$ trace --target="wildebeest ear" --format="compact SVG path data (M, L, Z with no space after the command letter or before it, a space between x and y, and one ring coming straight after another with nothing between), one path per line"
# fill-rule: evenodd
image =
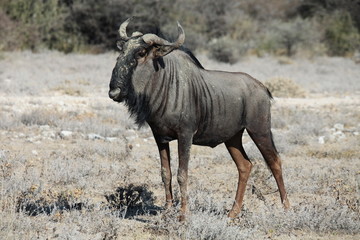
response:
M155 58L160 57L162 57L168 54L176 48L173 46L161 45L163 46L159 46L155 47L154 54Z

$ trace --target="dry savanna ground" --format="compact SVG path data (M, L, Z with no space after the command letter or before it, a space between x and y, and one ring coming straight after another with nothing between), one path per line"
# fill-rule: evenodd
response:
M130 118L124 106L113 102L107 96L107 88L116 57L115 52L97 55L63 54L56 52L14 52L1 54L0 58L0 239L360 239L360 66L351 59L337 58L292 59L271 57L244 59L234 65L220 64L200 56L200 60L206 68L246 72L268 84L276 97L272 107L274 139L283 160L284 175L292 208L286 212L282 209L275 182L256 148L248 136L244 135L244 145L254 165L248 185L241 216L231 221L225 216L234 199L238 175L235 166L223 145L213 148L193 146L189 174L190 207L191 212L185 223L179 223L176 218L178 206L169 211L163 211L164 196L160 173L159 159L155 143L148 127L138 129ZM172 165L174 174L177 168L176 142L172 142ZM178 200L178 187L175 176L173 180L175 195Z

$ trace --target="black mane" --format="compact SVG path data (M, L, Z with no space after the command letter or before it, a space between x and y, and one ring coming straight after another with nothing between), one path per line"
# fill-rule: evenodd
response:
M190 56L190 57L199 68L204 69L204 68L200 62L194 55L191 50L184 46L182 46L178 49L180 50L186 53L186 54ZM156 34L158 36L170 42L172 42L175 40L173 39L168 37L163 34L160 28L161 27L156 26L155 29L156 30L152 32L148 32L151 33Z
M129 84L129 89L128 94L125 100L125 105L126 105L131 116L135 119L135 123L140 127L142 127L145 123L149 116L151 112L149 104L149 99L143 94L136 94L132 84Z
M191 58L194 62L199 68L204 69L204 68L197 58L194 55L188 48L181 46L179 49L181 50L191 57Z

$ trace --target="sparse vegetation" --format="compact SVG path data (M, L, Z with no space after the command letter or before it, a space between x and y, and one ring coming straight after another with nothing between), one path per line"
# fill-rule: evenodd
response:
M279 201L276 185L259 152L248 135L244 135L244 147L253 162L253 168L246 193L243 210L240 217L230 221L225 215L232 205L236 189L237 171L225 147L219 146L214 149L194 146L189 168L190 214L184 224L177 221L179 192L176 182L177 157L176 142L172 142L172 161L175 202L175 209L163 210L164 192L161 180L158 152L149 128L137 129L123 105L114 103L107 97L108 83L116 55L112 53L98 55L62 54L58 52L42 52L36 53L24 52L4 53L1 63L0 81L0 239L58 238L71 239L247 239L330 238L359 239L360 209L358 181L359 175L360 138L358 84L359 67L350 60L343 58L316 58L309 60L269 58L251 58L231 65L212 61L201 55L201 61L206 68L248 72L259 79L273 79L280 92L288 94L286 98L278 97L274 100L272 108L272 128L277 148L283 159L284 175L292 208L285 213ZM82 94L67 94L66 88L78 89ZM306 98L292 98L299 93L306 89ZM283 75L291 78L276 78L280 68ZM276 89L272 93L277 96Z
M262 56L269 54L293 56L298 54L307 56L309 50L318 54L326 54L341 56L348 56L359 50L360 24L358 1L346 0L291 1L279 0L256 0L251 2L244 0L224 0L220 1L188 0L158 1L154 0L136 1L118 0L90 1L76 0L51 0L47 1L29 0L16 0L10 1L0 0L0 50L4 51L29 49L36 51L45 48L58 50L66 53L77 52L99 53L116 48L117 29L120 23L130 16L138 17L129 27L129 31L151 32L156 33L163 32L171 39L176 33L175 22L180 21L184 27L187 35L186 43L193 51L208 52L210 56L220 61L232 63L239 60L243 55L255 54Z
M360 152L359 65L348 58L333 58L323 56L350 56L359 51L360 5L354 0L240 0L178 0L168 1L88 0L0 0L0 239L288 239L356 239L360 239L359 160ZM244 71L264 82L276 98L272 107L272 128L276 146L283 159L285 181L292 208L285 213L281 207L276 185L259 152L246 132L244 136L244 148L254 163L241 214L237 219L229 220L226 215L232 204L236 189L237 173L235 166L225 148L221 146L211 149L194 146L189 170L190 192L189 206L191 213L184 224L177 222L179 191L174 177L175 208L163 210L164 192L161 180L158 152L149 128L138 129L123 106L114 103L107 98L108 85L116 55L111 52L99 54L114 49L119 24L132 15L138 16L129 27L129 32L136 29L145 33L162 31L171 39L176 33L175 21L180 21L186 32L186 44L191 50L199 52L200 60L206 68L233 71ZM172 142L172 172L177 170L176 143ZM311 60L292 58L295 56L310 56Z

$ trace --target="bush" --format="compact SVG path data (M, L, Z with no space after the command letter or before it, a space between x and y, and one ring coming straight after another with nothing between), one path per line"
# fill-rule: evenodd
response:
M0 50L19 50L26 49L37 50L41 48L55 49L65 52L84 51L97 53L112 49L115 50L115 43L118 36L117 29L124 20L131 16L136 16L135 20L129 25L128 32L139 31L143 33L153 33L161 35L160 27L166 33L170 32L172 38L177 34L175 22L180 21L186 32L186 45L192 50L206 50L210 47L210 56L221 61L233 63L238 59L238 54L255 53L261 55L269 53L293 56L302 46L306 54L310 52L314 55L325 52L325 42L330 55L345 55L353 53L359 46L360 6L355 0L295 0L291 1L275 0L255 0L251 2L243 0L214 1L210 0L177 0L169 1L147 0L142 1L112 0L97 1L93 0L16 0L10 1L0 0Z
M57 113L52 111L41 109L36 109L29 113L23 113L20 117L20 122L27 126L37 125L41 126L42 125L56 126L56 121L60 118L60 114Z
M236 41L232 39L227 36L224 37L216 39L213 39L209 44L209 51L210 57L218 61L233 64L237 61L239 60L239 54L237 48L237 41Z
M273 96L278 97L305 97L305 93L304 89L303 89L292 80L288 78L280 77L275 77L265 82L264 85L269 89Z
M355 26L349 13L345 12L337 12L326 18L327 25L325 33L325 40L327 44L329 54L332 55L343 56L353 52L360 47L360 35L358 30Z
M281 45L286 51L286 56L290 56L294 55L295 51L295 48L300 44L306 41L307 35L306 27L308 23L305 21L299 18L295 20L290 22L285 22L281 24L279 24L276 28L277 31L279 36L279 42Z
M29 49L36 50L40 47L45 47L51 49L55 49L66 52L74 51L81 41L80 42L81 37L73 35L65 29L66 25L66 19L70 13L63 1L59 0L40 1L36 0L13 0L15 1L1 2L0 4L7 16L13 24L12 35L17 37L16 40L17 44L13 47L7 45L7 49L13 50L13 48L24 49ZM5 40L5 42L10 40Z
M261 54L265 52L271 53L279 55L284 55L291 56L295 55L302 46L306 45L306 49L314 49L316 44L320 42L321 36L317 28L317 25L310 20L306 20L301 18L297 18L293 20L285 21L275 20L269 23L269 26L257 42L256 51Z
M10 50L14 50L18 48L19 46L19 38L21 35L17 32L13 31L13 29L17 28L17 24L9 18L9 17L1 8L0 11L0 50L5 49Z

